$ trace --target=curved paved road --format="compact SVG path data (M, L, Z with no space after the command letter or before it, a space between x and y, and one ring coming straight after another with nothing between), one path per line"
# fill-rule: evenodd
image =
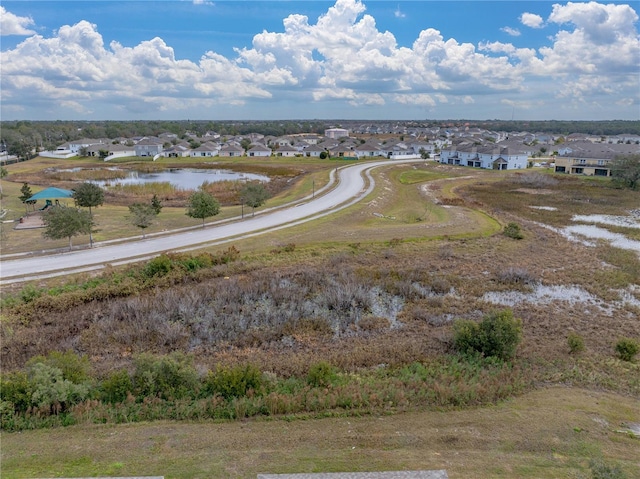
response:
M103 268L107 264L117 265L141 260L166 251L175 250L183 251L209 245L219 244L292 226L338 211L359 201L369 193L375 185L369 171L374 168L385 165L412 162L421 162L425 160L400 160L358 164L337 170L339 175L338 185L328 193L291 206L242 220L164 236L83 250L43 256L4 260L0 264L1 284L60 275ZM365 173L368 178L368 188L364 178Z

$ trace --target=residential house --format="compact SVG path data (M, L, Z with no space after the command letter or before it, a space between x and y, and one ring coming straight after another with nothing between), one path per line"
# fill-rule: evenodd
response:
M301 135L298 135L298 139L310 145L315 145L319 143L320 139L321 139L319 135L315 134L305 134Z
M271 149L264 145L260 144L256 144L251 146L251 148L247 150L247 157L270 157L272 153Z
M320 157L321 153L326 152L326 150L318 145L311 145L306 148L303 152L304 156L318 158Z
M134 146L136 156L145 157L149 156L154 157L157 155L162 153L163 147L164 142L160 139L156 137L149 137L141 140L137 142Z
M219 157L237 157L244 156L245 152L243 148L234 144L225 144L219 151Z
M167 148L162 151L162 156L175 158L180 157L186 157L190 156L191 149L183 145L173 145Z
M103 139L90 139L86 138L84 139L69 141L68 146L69 150L75 153L79 153L80 149L89 147L93 145L104 145L110 143L109 140Z
M410 143L410 146L414 153L419 154L421 157L423 152L427 154L432 157L435 152L436 148L434 144L418 141Z
M478 145L474 143L461 143L461 144L443 149L440 154L440 163L454 165L470 166L478 168L504 170L519 169L527 168L528 156L526 153L507 147L503 147L498 144Z
M358 158L369 157L376 157L385 156L385 153L382 151L380 146L371 142L365 142L365 143L355 146L353 151Z
M281 136L271 141L272 145L280 147L285 146L290 146L293 142L292 138L288 136Z
M578 174L592 176L611 176L611 167L610 163L619 155L635 154L640 154L640 145L636 144L621 144L593 143L589 141L576 141L561 146L558 150L558 154L555 160L555 172L559 173Z
M110 159L121 157L131 157L136 156L135 150L133 146L128 146L120 144L100 144L98 145L94 145L87 147L86 151L88 156L99 157L101 151L106 151L107 155L105 156L105 160Z
M281 146L279 146L275 151L276 156L289 157L294 157L301 154L299 150L288 144L285 145Z
M195 148L190 151L191 157L213 157L218 156L221 145L208 141Z

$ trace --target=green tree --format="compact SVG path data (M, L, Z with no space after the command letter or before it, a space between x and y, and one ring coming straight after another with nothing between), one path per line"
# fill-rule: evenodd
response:
M252 217L255 213L255 208L259 207L264 204L267 199L269 198L269 194L263 184L259 183L248 183L241 189L241 196L244 204L249 205L252 209Z
M104 190L96 184L89 182L85 182L73 189L73 194L72 196L77 206L88 207L90 216L92 217L92 212L91 208L99 206L104 203Z
M247 138L245 138L240 141L240 146L246 151L250 148L251 144L251 140Z
M76 205L89 208L89 215L93 219L91 207L96 207L103 204L104 200L104 190L94 183L88 182L84 182L74 189L72 197L74 198ZM89 233L90 245L93 245L92 229Z
M157 195L155 194L154 194L151 201L151 205L155 211L156 215L158 215L161 211L163 207L161 202Z
M129 210L131 214L130 219L132 224L143 230L143 238L145 238L145 230L152 225L154 220L157 215L156 209L150 204L136 203L129 206Z
M187 210L186 215L193 218L202 219L202 226L204 227L206 218L214 216L218 214L220 210L220 204L212 195L204 191L195 191L189 198L187 204Z
M640 188L640 154L631 154L627 155L619 155L610 163L612 176L615 182L624 186L635 190L636 189Z
M22 203L24 203L27 210L28 212L28 205L32 205L36 203L35 199L30 201L29 200L33 195L33 194L29 185L25 182L21 188L20 193L21 191L21 195L19 198Z
M89 213L80 209L62 206L57 206L48 210L43 214L42 218L45 225L44 237L55 240L65 238L69 238L69 248L72 249L72 237L81 234L90 234L93 225L93 221Z
M457 350L464 353L478 353L486 357L491 356L504 360L512 359L522 336L522 325L519 319L514 318L511 310L507 309L488 314L478 323L474 321L458 319L454 323L454 345Z

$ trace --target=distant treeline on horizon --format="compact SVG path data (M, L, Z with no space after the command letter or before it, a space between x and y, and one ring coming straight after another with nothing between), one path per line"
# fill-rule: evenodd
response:
M51 148L66 142L83 138L128 138L140 136L154 136L168 132L182 137L187 133L201 136L208 132L215 132L223 136L243 135L251 133L275 136L303 133L312 133L323 134L326 128L339 127L356 131L365 126L383 126L382 130L391 133L406 134L417 128L478 128L494 131L544 133L567 135L574 133L607 136L625 134L640 135L640 120L613 120L579 121L548 120L540 121L512 120L371 120L335 120L276 120L264 121L254 120L238 121L178 120L173 121L161 120L102 121L92 120L82 121L78 120L34 121L24 120L0 121L0 139L4 145L23 143L34 147Z

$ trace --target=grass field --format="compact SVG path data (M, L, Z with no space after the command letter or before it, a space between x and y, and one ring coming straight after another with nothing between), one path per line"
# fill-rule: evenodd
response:
M8 479L50 477L163 475L167 478L255 478L258 473L282 473L446 469L450 478L588 478L590 459L620 466L628 478L639 477L638 441L622 431L626 422L640 422L640 406L637 399L608 393L563 387L541 389L495 406L457 411L406 412L381 416L262 420L222 423L159 422L113 426L74 426L62 429L29 431L2 435L2 477Z
M214 477L254 477L258 473L419 469L447 469L450 477L591 478L589 461L597 460L620 467L628 478L640 476L639 439L621 431L627 423L640 423L640 364L616 359L614 344L621 337L640 339L640 258L636 251L616 248L602 241L589 246L559 234L577 215L598 214L626 216L640 204L640 192L614 189L606 182L529 171L497 172L429 164L375 169L376 189L360 203L313 222L232 243L241 252L237 261L191 275L178 275L134 284L128 295L74 304L72 294L47 297L46 288L88 284L101 275L87 274L33 283L20 294L17 288L5 288L4 296L17 292L16 298L44 295L30 303L4 308L0 327L2 368L21 369L31 357L69 348L88 357L98 378L118 367L131 367L132 357L144 352L166 354L176 350L193 355L199 368L251 363L275 378L299 376L319 361L326 361L355 381L383 365L393 368L435 359L451 352L451 325L455 318L477 320L490 311L509 306L522 321L523 337L513 366L524 374L526 385L512 399L488 406L457 410L412 404L351 411L338 408L306 415L243 419L233 422L162 422L116 425L79 424L72 427L2 434L2 477L156 474L179 478ZM297 162L304 171L267 206L305 196L325 182L329 168ZM131 234L115 226L122 207L108 204L97 209L120 235ZM372 297L403 305L390 320L383 309L367 309ZM312 302L330 306L313 310L315 316L282 320L289 311L302 310ZM500 233L509 221L520 225L524 238L518 241ZM571 355L567 340L569 333L579 334L586 350ZM180 208L166 210L168 225L187 219ZM633 239L638 237L635 227L602 226ZM340 328L309 328L326 320L339 322ZM9 199L20 186L2 181ZM37 233L21 242L43 242ZM220 216L239 214L233 205ZM124 320L135 311L142 312L130 323ZM115 268L104 273L123 280ZM215 255L224 248L209 248Z

